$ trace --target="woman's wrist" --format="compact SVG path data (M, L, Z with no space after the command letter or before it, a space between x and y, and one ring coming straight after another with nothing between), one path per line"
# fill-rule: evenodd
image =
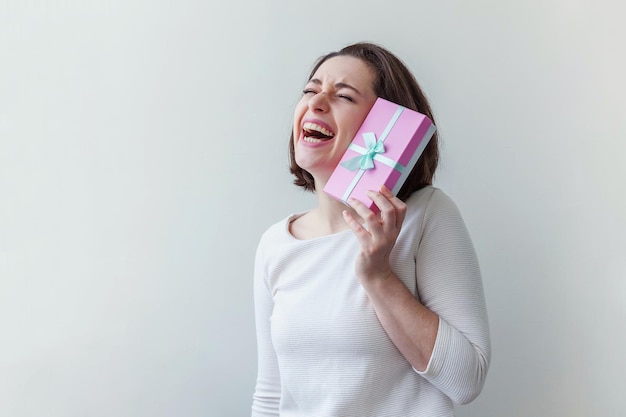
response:
M398 279L398 278L389 265L388 267L378 268L376 270L372 271L358 275L361 283L366 289L375 289L390 283Z

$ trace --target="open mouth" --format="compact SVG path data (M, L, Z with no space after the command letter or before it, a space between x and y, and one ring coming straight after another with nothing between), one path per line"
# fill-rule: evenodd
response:
M307 142L313 143L317 143L325 141L332 139L335 135L335 133L324 127L312 122L305 122L303 125L303 140Z

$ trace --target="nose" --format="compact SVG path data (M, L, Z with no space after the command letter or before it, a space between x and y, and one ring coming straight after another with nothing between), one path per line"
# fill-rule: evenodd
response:
M313 112L317 112L324 113L328 111L329 107L328 98L325 92L319 92L312 97L309 101L309 107Z

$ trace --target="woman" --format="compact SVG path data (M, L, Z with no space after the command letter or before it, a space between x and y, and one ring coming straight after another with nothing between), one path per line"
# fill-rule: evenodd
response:
M363 417L454 416L453 403L471 402L482 389L490 359L490 344L486 309L478 263L470 238L455 204L441 191L431 186L438 160L437 135L433 137L397 197L384 187L368 194L381 211L377 216L358 201L349 201L350 208L321 191L378 96L432 117L431 110L415 79L401 61L380 46L361 42L320 58L312 71L296 109L290 143L291 168L296 184L316 193L318 206L304 213L292 215L269 228L261 239L256 256L254 284L258 350L258 379L252 407L252 416Z

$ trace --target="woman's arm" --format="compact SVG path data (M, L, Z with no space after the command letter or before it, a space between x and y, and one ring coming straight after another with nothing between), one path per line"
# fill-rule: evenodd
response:
M482 389L489 364L490 348L486 310L477 260L463 221L454 204L441 192L434 192L425 214L424 227L416 260L419 301L394 273L389 262L389 255L401 228L406 210L405 204L384 188L380 192L369 195L381 210L380 216L375 215L359 202L351 202L355 210L364 220L366 228L362 226L347 212L345 218L359 240L361 249L356 261L356 272L388 336L416 371L456 402L465 403L474 399Z
M280 376L276 357L271 339L271 329L270 320L273 310L273 299L266 279L265 264L263 257L263 241L261 241L256 255L254 275L254 293L258 359L258 373L255 392L253 396L252 411L252 417L278 417L281 391L280 382Z

